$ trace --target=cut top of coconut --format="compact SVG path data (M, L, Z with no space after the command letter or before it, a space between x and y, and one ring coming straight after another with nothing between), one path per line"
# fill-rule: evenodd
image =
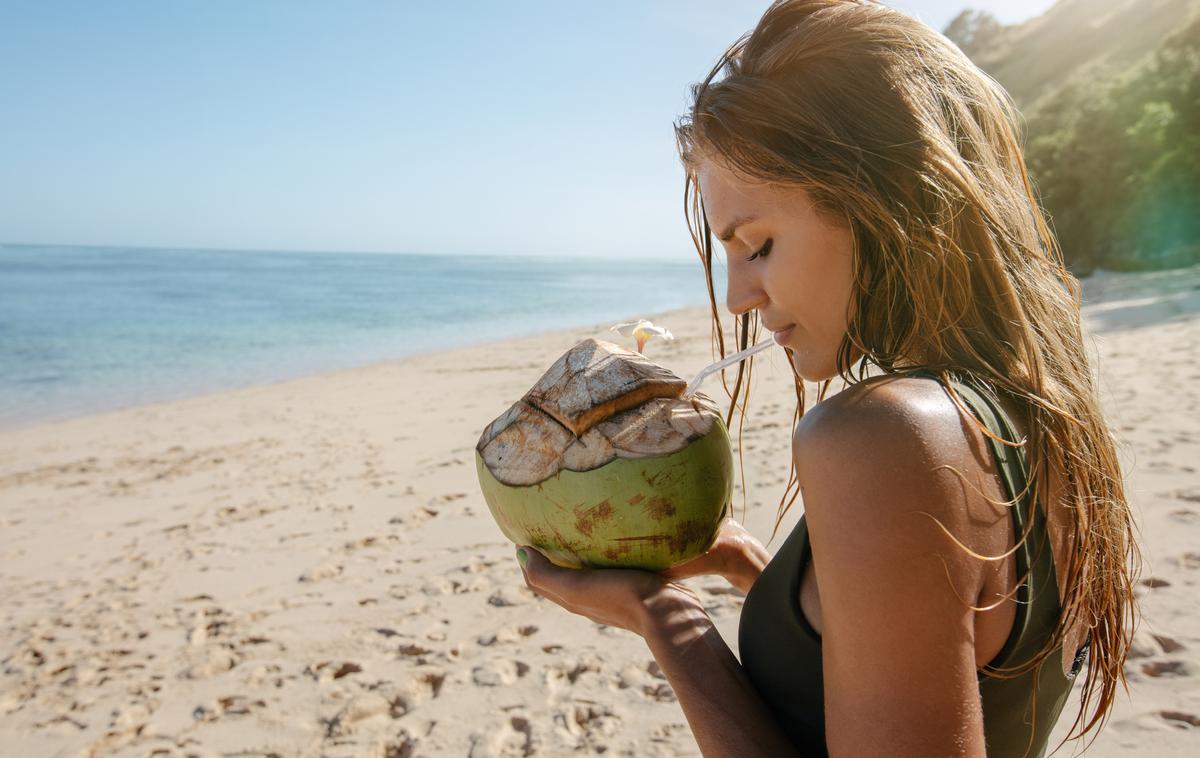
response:
M653 398L680 397L687 386L686 381L642 355L606 341L587 339L575 346L556 361L526 395L525 401L548 414L577 436L582 436L597 423L620 412L640 405Z
M485 465L499 481L514 486L538 484L562 470L587 471L599 467L616 458L638 458L672 454L686 447L691 441L708 434L720 414L716 404L702 394L680 397L687 383L668 370L637 354L606 342L587 339L559 359L538 382L535 387L484 430L477 447Z

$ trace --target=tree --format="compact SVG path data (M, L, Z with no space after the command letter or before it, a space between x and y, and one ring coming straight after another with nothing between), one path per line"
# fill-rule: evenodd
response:
M996 18L986 11L967 9L955 16L947 26L943 33L970 57L974 58L987 49L992 41L1003 28Z

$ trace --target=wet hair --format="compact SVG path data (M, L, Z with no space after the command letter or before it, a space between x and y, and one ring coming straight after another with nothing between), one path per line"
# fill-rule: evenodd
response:
M802 188L823 215L850 230L854 248L854 280L847 330L837 353L837 373L850 384L870 374L919 369L942 375L963 371L1017 401L1029 429L1024 445L1030 467L1030 504L1071 513L1060 620L1040 654L1020 671L1043 664L1078 624L1085 632L1089 660L1073 737L1104 726L1119 684L1126 686L1123 666L1132 640L1136 611L1133 589L1141 562L1114 441L1101 411L1082 331L1079 284L1064 266L1060 248L1040 208L1022 159L1018 114L1007 93L941 34L899 11L869 0L782 0L771 5L754 29L731 45L705 79L693 87L693 104L676 125L677 144L686 170L685 216L706 273L713 323L713 352L727 353L712 280L713 235L704 213L697 172L700 163L712 159L748 178ZM738 407L745 422L753 359L737 369L727 424ZM739 350L758 340L758 314L736 316L733 331ZM794 464L774 528L800 492ZM793 366L797 421L805 407L805 385Z

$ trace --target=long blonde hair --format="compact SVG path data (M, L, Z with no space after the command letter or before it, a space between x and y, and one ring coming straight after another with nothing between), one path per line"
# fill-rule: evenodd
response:
M1070 551L1063 572L1063 609L1051 639L1030 667L1050 656L1078 621L1087 632L1088 669L1073 732L1078 737L1103 726L1111 709L1132 637L1136 611L1133 588L1141 564L1114 443L1102 414L1082 334L1079 285L1064 266L1059 246L1040 209L1021 156L1017 113L1006 92L946 38L911 17L870 0L778 0L766 12L754 30L734 43L693 93L693 108L676 126L678 146L686 168L685 215L705 269L712 312L714 349L725 355L724 337L712 282L712 233L704 214L696 170L702 158L716 158L755 179L803 187L821 211L851 229L855 250L854 303L837 361L839 376L850 383L862 380L869 369L892 373L900 363L941 374L963 370L1015 399L1026 413L1031 502L1071 510ZM738 368L727 424L738 406L745 420L753 361ZM757 313L740 316L733 327L739 350L758 340ZM794 465L775 526L799 494ZM797 420L805 408L804 384L796 374Z

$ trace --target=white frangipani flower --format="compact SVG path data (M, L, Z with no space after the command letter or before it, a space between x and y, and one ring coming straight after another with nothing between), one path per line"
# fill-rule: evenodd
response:
M615 325L609 329L626 337L631 336L637 340L637 351L642 354L644 345L651 336L656 336L668 340L673 340L674 338L670 331L663 327L657 326L645 319L640 319L636 322L632 322Z

